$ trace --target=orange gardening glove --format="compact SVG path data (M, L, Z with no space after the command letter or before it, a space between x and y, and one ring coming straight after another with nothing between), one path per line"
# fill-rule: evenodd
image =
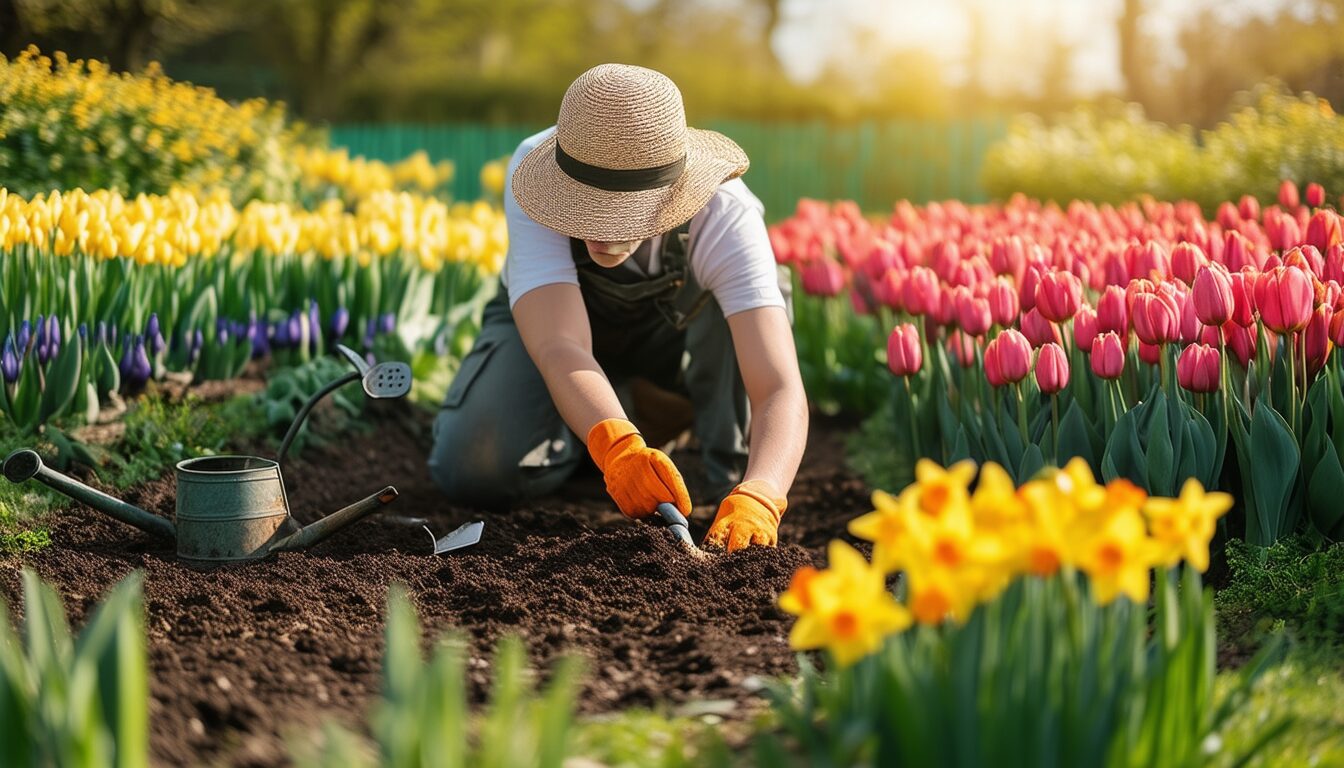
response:
M705 546L726 547L729 553L753 545L776 546L779 523L787 505L786 499L776 494L769 484L760 480L752 480L740 484L724 499L704 540Z
M684 480L670 458L660 450L649 448L633 424L626 419L612 418L597 423L589 433L587 444L591 456L604 475L608 492L624 515L633 518L643 518L654 513L659 503L672 503L683 515L690 516L692 505Z

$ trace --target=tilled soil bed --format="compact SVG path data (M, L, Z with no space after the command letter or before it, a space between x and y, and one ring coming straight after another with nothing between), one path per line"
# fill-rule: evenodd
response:
M375 431L310 451L285 470L290 503L297 518L307 522L391 483L402 495L383 515L369 518L305 553L285 553L264 562L199 571L178 563L170 546L76 504L49 520L54 546L36 555L0 562L0 594L19 615L19 565L32 567L59 591L78 624L115 582L136 568L144 572L151 675L151 747L158 764L274 765L286 762L286 735L302 732L330 716L358 728L379 691L385 603L390 583L408 585L429 638L454 629L472 640L472 697L485 698L489 653L499 636L520 634L542 669L563 653L583 656L588 680L579 708L586 713L714 700L715 710L743 716L759 705L757 680L796 670L786 639L790 621L773 604L797 567L821 561L827 540L842 533L846 521L869 508L864 485L841 465L841 426L815 419L803 468L792 492L779 547L694 559L654 525L630 523L615 512L595 474L576 478L561 494L506 513L484 513L445 504L426 472L429 416L396 405L377 409ZM446 556L432 556L426 532L393 516L424 517L438 536L469 519L486 520L481 544ZM174 500L172 476L124 494L128 501L169 516ZM691 526L698 541L713 516L713 507L698 507ZM677 456L695 486L694 456Z

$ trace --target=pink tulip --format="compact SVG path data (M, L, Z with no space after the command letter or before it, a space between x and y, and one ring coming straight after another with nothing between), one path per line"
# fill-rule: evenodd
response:
M910 271L904 285L904 300L906 311L913 315L918 316L927 314L938 301L939 293L939 285L937 276L932 270L922 266L915 266Z
M1325 252L1342 241L1339 215L1329 210L1318 210L1310 219L1306 230L1305 243L1314 246L1321 252Z
M977 364L977 344L975 339L962 332L958 331L949 335L946 342L947 346L952 352L954 357L962 368L970 368Z
M1325 195L1325 189L1318 183L1313 182L1307 185L1305 194L1307 205L1313 208L1319 208L1324 205Z
M1239 212L1242 218L1249 221L1256 221L1260 219L1261 207L1258 199L1251 195L1245 195L1240 199Z
M1300 203L1298 188L1294 182L1290 180L1285 180L1281 182L1278 197L1280 206L1286 210L1291 211L1299 207Z
M956 322L959 328L970 336L975 337L983 335L988 331L992 323L991 308L990 302L986 299L974 297L968 289L960 287L954 291L956 306Z
M1180 309L1173 294L1158 290L1153 292L1144 291L1134 295L1130 308L1130 318L1135 333L1141 342L1151 345L1160 345L1179 339L1180 327Z
M1253 293L1255 279L1258 274L1252 267L1248 269L1230 274L1230 281L1233 300L1233 309L1231 320L1241 326L1250 326L1255 322Z
M887 357L889 369L897 376L908 376L916 373L922 368L922 348L917 329L914 325L907 323L896 326L889 336L887 344Z
M1113 332L1104 332L1095 337L1091 346L1090 365L1093 372L1096 376L1106 379L1117 379L1122 375L1125 361L1125 350L1120 336Z
M1097 307L1097 327L1100 332L1114 332L1122 336L1128 335L1129 327L1128 310L1125 289L1119 286L1113 285L1107 287L1100 297Z
M1140 341L1138 345L1138 356L1141 362L1153 366L1160 364L1162 346L1154 345Z
M1334 314L1329 306L1319 306L1313 312L1303 332L1295 336L1295 349L1299 360L1306 360L1308 375L1313 375L1323 368L1330 351L1330 325Z
M1024 335L1013 329L1008 329L1003 331L986 346L984 353L984 364L986 376L991 385L997 388L1007 384L1019 382L1027 376L1031 367L1031 347Z
M998 277L991 284L987 295L992 322L1002 327L1008 327L1014 324L1018 317L1020 306L1017 293L1008 279L1003 277Z
M1096 312L1090 307L1084 304L1075 316L1073 322L1073 329L1075 342L1078 349L1086 350L1091 348L1092 342L1099 332L1099 327Z
M813 260L804 264L801 269L801 282L803 290L809 295L831 297L838 295L843 287L845 282L843 270L839 264L829 259L823 258Z
M1219 326L1231 319L1235 305L1232 290L1232 277L1222 265L1216 263L1200 268L1193 281L1192 294L1196 316L1201 323L1211 326Z
M1062 347L1054 343L1048 343L1041 347L1037 357L1035 369L1036 379L1040 390L1043 394L1052 395L1060 391L1068 385L1070 374L1069 362Z
M1198 245L1188 242L1183 242L1176 245L1171 254L1171 268L1173 276L1185 282L1187 286L1193 285L1197 272L1209 262L1203 250Z
M1305 327L1310 319L1314 302L1314 290L1311 277L1301 269L1290 267L1279 267L1261 274L1255 279L1254 292L1255 304L1266 327L1278 333L1289 333L1298 331Z
M1064 322L1072 318L1077 311L1081 299L1082 287L1081 281L1070 272L1052 271L1042 275L1037 287L1035 308L1046 320L1056 323Z
M1182 351L1177 362L1177 382L1183 389L1198 393L1208 393L1218 389L1220 381L1220 354L1216 348L1203 344L1191 344Z
M1037 290L1041 277L1041 267L1034 263L1028 265L1019 284L1019 299L1020 311L1025 312L1035 307Z
M1048 343L1060 343L1058 327L1045 318L1037 306L1022 316L1021 323L1021 332L1030 343L1033 348L1038 348Z

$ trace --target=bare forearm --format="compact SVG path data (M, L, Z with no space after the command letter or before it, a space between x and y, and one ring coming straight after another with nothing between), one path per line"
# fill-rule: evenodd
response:
M556 406L567 425L585 441L594 424L609 418L627 418L625 413L609 381L590 353L575 343L557 342L540 351L535 361Z
M785 386L773 391L759 402L752 402L752 421L748 464L743 480L763 480L780 493L786 495L792 485L804 451L808 429L808 412L806 399L801 386Z

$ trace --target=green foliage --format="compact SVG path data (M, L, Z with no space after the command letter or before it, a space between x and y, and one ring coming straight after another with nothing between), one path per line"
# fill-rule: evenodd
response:
M253 405L263 418L264 431L277 438L283 436L305 403L327 385L352 371L345 358L329 357L318 357L300 365L279 370L269 378L266 389L254 396ZM293 444L293 450L299 452L310 439L320 444L322 438L309 427L316 418L329 418L327 424L330 431L340 431L363 413L364 400L357 382L353 382L332 393L328 398L335 408L316 410L300 430Z
M800 371L809 400L817 407L827 412L869 413L883 403L892 378L883 361L873 349L885 350L885 336L876 317L857 315L839 300L809 295L800 289L798 274L793 272L794 335Z
M1263 751L1244 764L1250 768L1344 765L1344 712L1338 704L1344 696L1344 674L1340 673L1339 654L1325 654L1315 651L1298 649L1291 652L1286 660L1264 674L1244 707L1233 713L1219 735L1220 750L1209 763L1217 768L1227 768L1242 764L1230 758L1244 752L1259 735L1263 723L1289 717L1293 724L1283 735L1274 741L1272 749ZM1218 677L1217 690L1224 693L1237 685L1237 672L1224 672Z
M1051 765L1198 766L1232 714L1243 708L1253 685L1282 647L1277 641L1218 690L1215 685L1213 598L1192 569L1177 583L1174 575L1160 572L1151 627L1147 609L1123 599L1098 607L1073 578L1020 579L1002 596L976 610L965 624L918 628L890 637L884 650L846 669L821 671L807 662L798 686L776 685L770 692L783 728L810 766L877 765ZM1284 719L1256 723L1242 746L1243 755L1257 754L1288 725Z
M1063 204L1075 199L1117 203L1149 195L1161 200L1194 200L1210 213L1221 203L1249 193L1267 204L1276 200L1280 181L1319 182L1328 190L1344 190L1344 120L1324 101L1308 93L1296 96L1277 84L1267 84L1246 95L1241 106L1214 129L1197 132L1187 126L1171 127L1145 118L1142 108L1135 104L1082 107L1050 124L1035 116L1021 116L1010 126L1008 136L988 151L982 181L993 196L1004 199L1016 193Z
M421 654L421 628L404 588L395 585L390 594L387 620L383 694L371 721L372 736L377 746L378 759L359 751L360 739L333 726L327 728L325 743L314 753L298 756L299 766L344 766L379 765L390 768L477 766L481 768L559 768L573 747L574 711L578 688L578 663L570 658L559 663L544 688L535 690L522 643L515 638L500 642L492 665L494 677L488 706L478 717L472 718L467 699L467 649L459 639L440 639L427 661Z
M1336 544L1319 551L1311 540L1300 536L1282 540L1265 549L1240 541L1230 541L1226 548L1230 582L1217 594L1219 613L1242 619L1250 625L1282 622L1307 646L1325 646L1344 652L1344 544Z
M78 187L114 189L128 196L144 193L166 193L173 186L228 189L237 202L258 198L281 201L292 197L299 172L291 151L297 143L297 133L286 125L283 108L258 99L233 106L206 89L170 81L153 65L138 75L113 73L101 62L70 61L59 53L51 60L31 48L10 62L0 58L0 173L7 189L25 196Z
M13 632L6 608L0 601L0 744L4 745L5 765L136 768L148 765L148 682L140 575L132 574L113 589L76 638L71 634L59 596L26 568L23 573L24 611L22 639Z
M219 404L205 404L197 396L189 394L183 401L174 403L160 397L147 397L134 404L124 416L124 433L111 455L113 467L105 479L116 488L126 488L160 477L181 460L217 454L261 433L256 402L249 397L238 397Z

